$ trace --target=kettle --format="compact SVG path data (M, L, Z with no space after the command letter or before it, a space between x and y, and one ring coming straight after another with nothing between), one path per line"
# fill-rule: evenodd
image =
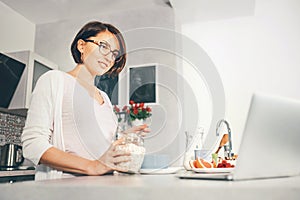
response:
M23 155L22 154L22 146L14 144L6 144L2 146L0 146L0 167L3 168L14 168L19 166L23 163L24 159Z

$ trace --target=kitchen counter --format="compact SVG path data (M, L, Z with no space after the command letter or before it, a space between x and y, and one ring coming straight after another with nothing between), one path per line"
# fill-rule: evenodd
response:
M272 200L279 199L295 199L300 200L300 176L294 177L270 179L254 180L232 182L228 181L195 180L187 179L180 179L172 175L130 175L116 174L118 175L94 176L83 176L79 177L62 179L43 181L33 181L19 182L11 184L0 184L1 199L7 200L24 199L24 198L33 200L48 199L70 199L74 200L79 199L121 199L125 200L128 199L170 199L174 200L179 199L192 199L192 200L205 198L206 200L213 199L228 199L232 200L239 199L268 199Z
M12 170L0 170L0 183L11 182L21 181L30 180L34 180L35 172L35 170L33 169L16 169Z

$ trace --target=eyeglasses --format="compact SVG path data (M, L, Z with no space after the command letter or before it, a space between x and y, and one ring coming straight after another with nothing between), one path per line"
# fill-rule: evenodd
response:
M106 56L110 53L112 53L112 56L111 57L114 62L116 62L120 61L121 57L121 55L120 51L116 50L113 50L112 52L110 45L106 42L104 41L98 42L94 40L91 40L87 39L83 41L87 42L91 42L99 46L99 52L105 56Z

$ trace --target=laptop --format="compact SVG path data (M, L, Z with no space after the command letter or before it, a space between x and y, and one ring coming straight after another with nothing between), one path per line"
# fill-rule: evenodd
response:
M180 178L202 179L217 180L238 180L259 179L285 177L300 175L300 158L299 154L300 150L300 101L260 94L254 94L252 97L245 126L240 148L236 162L236 166L233 171L226 173L196 173L192 171L186 171L175 175Z

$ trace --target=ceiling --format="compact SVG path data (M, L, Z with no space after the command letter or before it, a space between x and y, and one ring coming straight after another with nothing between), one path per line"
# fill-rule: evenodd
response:
M140 9L157 6L168 6L172 7L177 18L183 23L224 19L247 16L253 16L255 11L255 0L175 0L0 0L5 4L35 24L42 24L60 21L70 19L79 18L96 15L100 13L109 13L123 11L133 9Z
M41 24L54 22L68 19L73 18L78 18L99 13L110 12L117 12L122 10L135 9L152 6L163 6L170 5L169 0L0 0L5 4L35 24Z

